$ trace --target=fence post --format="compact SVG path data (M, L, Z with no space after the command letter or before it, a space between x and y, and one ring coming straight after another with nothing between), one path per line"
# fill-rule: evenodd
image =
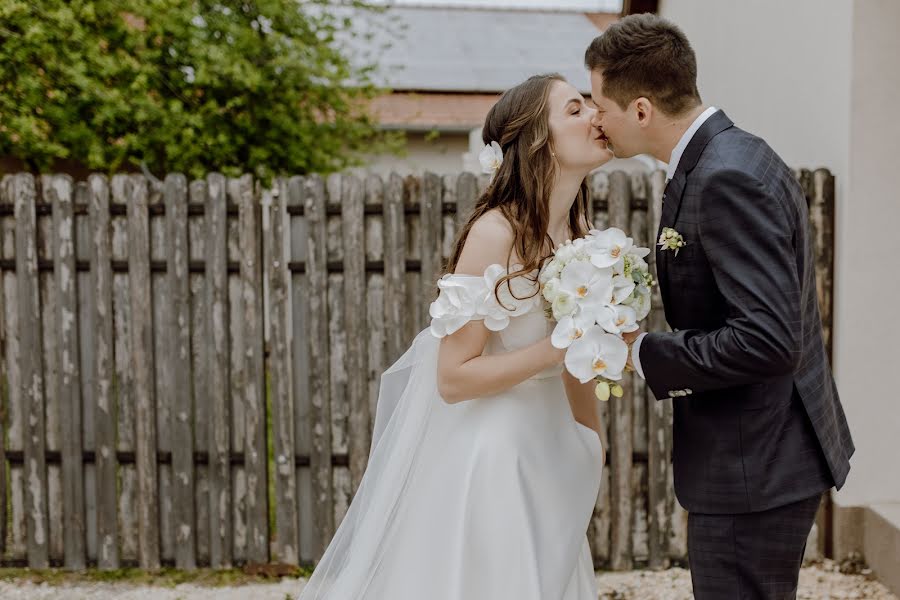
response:
M627 570L633 567L632 546L632 520L633 516L632 495L632 439L634 391L630 374L625 374L621 382L625 394L620 398L610 398L609 424L610 438L610 458L611 520L610 565L613 570ZM609 217L610 226L628 230L630 223L631 201L631 188L628 175L620 170L610 174Z
M194 505L195 489L193 450L194 446L193 428L194 414L191 395L190 316L190 293L188 243L187 181L182 174L171 174L166 177L163 190L167 232L167 274L171 306L167 316L165 348L169 385L166 391L171 397L172 408L169 422L172 444L172 484L173 498L171 504L175 538L174 553L176 567L183 569L196 569L196 534Z
M342 224L344 285L343 291L345 340L347 379L346 386L348 405L348 441L347 445L352 494L357 490L366 467L370 443L370 421L367 355L368 337L359 333L367 331L367 315L365 229L365 196L363 183L357 176L345 175L343 179L341 209Z
M132 176L133 185L128 200L129 276L129 291L131 314L131 365L134 375L134 384L136 439L136 464L138 484L138 520L139 538L138 543L139 561L141 568L155 570L160 568L159 537L158 478L155 400L153 377L152 315L151 296L149 223L147 182L141 176Z
M58 365L57 390L60 412L59 419L62 431L62 450L63 528L65 567L69 569L80 570L85 568L85 514L81 388L79 341L75 259L75 235L73 185L70 176L43 176L42 181L44 198L52 204L54 238L53 242L57 308L55 312L58 341Z
M45 568L49 566L49 530L45 446L44 376L41 369L43 352L41 336L36 239L35 180L30 174L19 174L13 177L12 185L16 231L16 272L19 327L17 334L19 339L18 380L20 384L19 397L23 408L24 424L24 472L27 558L29 568Z
M308 221L309 231L306 262L309 287L310 325L309 345L310 367L310 417L314 423L310 461L312 472L313 515L316 535L314 541L315 555L320 558L329 541L334 528L331 452L331 421L328 329L326 215L325 187L321 178L314 175L306 179L304 213Z
M204 388L209 419L208 438L210 566L214 568L229 568L232 563L232 536L233 528L231 503L230 432L230 408L228 334L227 328L228 320L226 179L221 174L212 173L207 178L206 230L206 301L207 307L206 336L206 384Z

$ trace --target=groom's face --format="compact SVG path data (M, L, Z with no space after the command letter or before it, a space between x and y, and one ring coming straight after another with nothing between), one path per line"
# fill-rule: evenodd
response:
M617 158L626 158L640 154L646 151L641 147L642 131L637 117L634 113L633 106L626 107L625 111L614 101L603 94L603 76L601 71L593 70L590 77L591 81L592 100L597 110L594 125L599 128L607 138L609 147Z

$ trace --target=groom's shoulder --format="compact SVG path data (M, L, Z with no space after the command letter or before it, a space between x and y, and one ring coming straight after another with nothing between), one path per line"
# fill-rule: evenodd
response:
M783 164L780 158L766 141L762 138L733 125L711 139L701 155L698 166L702 165L701 172L708 172L722 170L733 170L751 173L756 170L755 166L763 164L769 164L773 161Z
M734 124L713 137L709 142L707 149L712 149L714 155L718 155L719 158L727 157L744 152L758 152L761 150L767 150L771 151L771 148L764 139L735 125Z

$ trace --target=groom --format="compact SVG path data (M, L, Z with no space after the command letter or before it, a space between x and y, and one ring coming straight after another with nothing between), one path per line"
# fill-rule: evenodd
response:
M817 301L810 228L804 195L790 170L764 141L736 127L723 111L702 103L696 84L696 59L690 44L679 28L654 14L626 16L593 41L586 52L593 99L598 108L595 125L602 130L617 157L649 154L668 164L660 228L664 242L656 251L659 284L671 333L641 333L628 337L633 365L659 399L674 398L674 481L677 499L688 512L688 549L694 594L699 600L794 599L806 541L824 492L844 485L854 447L827 361Z

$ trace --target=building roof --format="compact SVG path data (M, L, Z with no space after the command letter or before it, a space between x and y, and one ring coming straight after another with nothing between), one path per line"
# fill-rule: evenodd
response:
M415 93L405 92L395 92L373 99L370 105L373 113L382 127L386 129L402 129L408 131L468 131L482 126L486 115L491 107L500 97L496 94L446 93L440 92Z
M615 20L619 15L562 11L505 10L465 8L410 7L390 7L382 14L364 18L359 30L372 34L370 39L361 36L345 41L358 59L379 64L377 82L396 91L413 91L497 93L521 82L531 75L550 72L559 72L581 91L589 91L588 75L583 65L584 52L591 40L599 34L604 24Z

